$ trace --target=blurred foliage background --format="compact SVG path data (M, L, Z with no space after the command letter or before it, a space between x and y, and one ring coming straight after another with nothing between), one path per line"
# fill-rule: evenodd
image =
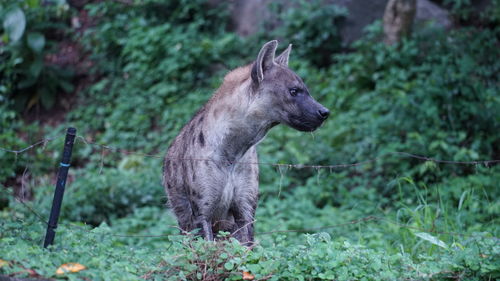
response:
M342 44L340 26L349 10L323 1L295 1L288 7L273 2L268 9L277 15L277 22L262 22L258 32L244 38L231 31L230 4L215 4L202 0L91 1L87 2L17 0L0 3L0 148L19 149L45 138L58 137L44 145L22 153L0 152L0 217L0 259L16 261L0 268L0 272L9 274L32 267L42 276L54 276L54 266L73 260L85 264L90 268L69 279L85 277L94 280L178 279L206 279L194 261L204 260L218 277L239 280L238 270L249 270L258 277L279 280L492 280L500 277L498 238L500 234L500 166L496 163L471 165L443 164L404 157L393 152L403 152L451 161L474 161L500 159L500 27L500 1L494 0L480 13L471 8L471 0L437 1L451 11L455 25L449 31L431 24L416 26L411 36L392 46L383 44L381 21L368 25L362 38L351 44ZM259 146L260 162L329 165L373 161L359 166L334 169L309 169L261 167L261 193L256 219L256 233L282 230L310 229L348 223L340 227L322 229L320 234L302 235L320 231L304 231L256 235L260 245L251 253L229 241L214 250L201 241L161 236L176 233L175 220L165 207L166 198L161 185L161 158L124 153L123 151L162 155L179 130L210 97L228 71L253 60L263 43L277 37L281 48L293 43L290 66L304 79L314 97L333 112L323 127L310 135L282 126L273 129ZM79 129L61 216L62 226L55 244L60 253L43 251L40 247L44 227L25 205L48 217L64 130L70 125ZM110 233L127 235L161 235L148 238L112 237ZM352 223L348 222L372 216L389 219ZM104 144L117 149L108 149L91 143Z

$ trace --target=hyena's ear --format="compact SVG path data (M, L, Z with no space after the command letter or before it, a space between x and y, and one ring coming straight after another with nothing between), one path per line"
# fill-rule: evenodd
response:
M292 44L289 44L289 45L279 56L275 58L276 63L277 63L283 66L288 66L289 56L292 48Z
M277 40L272 40L263 45L254 64L252 68L252 74L251 72L252 80L256 83L260 83L264 78L264 74L266 70L267 70L275 64L274 59L278 43Z

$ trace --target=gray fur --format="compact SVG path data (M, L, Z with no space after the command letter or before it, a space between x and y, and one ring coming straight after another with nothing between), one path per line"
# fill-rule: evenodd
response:
M256 146L273 126L282 123L301 131L312 131L319 127L328 116L329 111L313 99L301 79L287 67L291 45L275 59L277 41L273 40L265 44L260 51L254 63L237 69L229 73L220 87L208 103L204 105L173 141L165 157L163 181L170 205L178 220L180 228L184 231L199 229L201 235L210 241L218 231L228 231L242 243L248 245L253 243L254 219L258 198L258 179L259 173Z

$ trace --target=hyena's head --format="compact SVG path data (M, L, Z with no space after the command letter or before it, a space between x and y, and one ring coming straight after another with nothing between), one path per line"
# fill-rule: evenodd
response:
M263 114L273 122L278 123L283 123L295 129L302 131L312 131L318 128L329 116L329 110L312 98L306 86L300 77L288 68L288 60L291 49L291 45L280 55L275 57L278 42L274 40L263 45L252 68L251 76L253 85L259 100L259 104L263 105Z

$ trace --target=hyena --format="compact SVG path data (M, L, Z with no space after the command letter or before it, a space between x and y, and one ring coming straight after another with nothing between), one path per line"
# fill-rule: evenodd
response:
M222 84L211 98L182 129L169 148L165 158L163 180L171 207L177 218L180 227L184 232L199 229L201 235L208 240L213 240L218 231L227 231L243 244L248 245L253 243L254 230L253 225L258 198L258 185L259 173L256 146L271 128L279 124L284 124L301 131L312 131L319 127L329 116L329 111L310 96L308 89L300 77L288 68L288 63L291 45L279 56L275 57L278 42L274 40L263 45L254 63L235 69L226 75Z

